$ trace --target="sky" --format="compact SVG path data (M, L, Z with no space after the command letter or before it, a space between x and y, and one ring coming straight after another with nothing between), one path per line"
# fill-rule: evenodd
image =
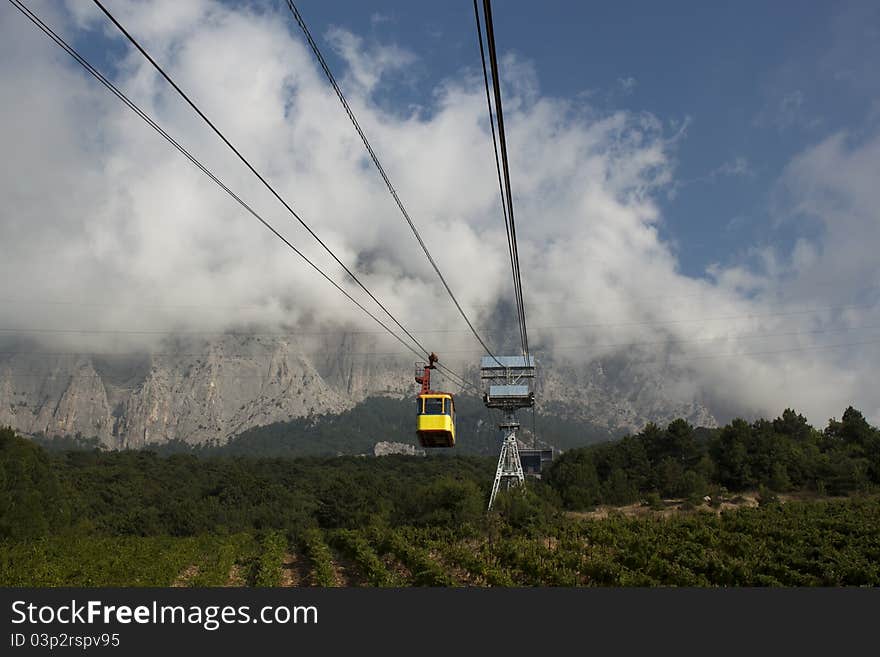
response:
M876 252L880 230L880 76L880 6L873 2L595 3L505 1L494 5L527 317L534 348L558 362L587 364L598 358L619 357L665 376L674 395L706 404L717 417L776 415L790 405L820 425L852 403L880 422L880 395L873 375L880 363L880 276ZM285 249L8 5L0 6L0 130L7 153L0 176L5 205L0 221L0 327L6 331L94 329L93 333L51 335L70 347L107 340L99 331L122 331L136 346L161 331L225 330L244 327L374 327L373 323ZM430 348L448 354L480 353L409 232L283 3L115 1L105 3L309 223ZM450 285L478 325L498 329L498 311L512 295L471 2L319 2L303 0L299 8ZM329 259L86 0L26 3L352 294L360 294Z

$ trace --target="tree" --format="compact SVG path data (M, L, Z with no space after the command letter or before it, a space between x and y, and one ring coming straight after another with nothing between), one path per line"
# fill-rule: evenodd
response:
M625 470L621 468L615 468L605 486L605 492L603 501L613 504L627 504L635 501L638 497L638 490L630 481Z
M700 453L695 443L693 426L683 419L679 418L671 422L668 426L666 432L668 437L669 451L670 455L677 459L684 467L692 466L700 459Z
M771 475L769 482L769 488L777 492L785 492L791 488L791 483L786 466L782 463L774 463L772 466Z
M547 472L547 482L559 493L565 506L569 508L580 509L592 508L600 501L600 481L592 454L585 448L568 452L555 460Z
M538 531L545 528L555 514L555 509L543 499L534 493L529 485L513 487L497 494L493 506L493 516L502 518L508 526L516 530Z
M679 461L670 456L665 456L656 469L657 477L657 487L661 495L665 497L676 497L681 494L684 469Z
M485 506L483 491L471 480L457 480L450 477L443 477L419 489L418 508L413 518L414 523L435 526L456 527L477 522L483 517Z
M37 445L16 435L11 428L0 429L0 538L26 539L40 536L69 524L69 500L71 496L65 493L46 453Z
M679 490L679 495L690 499L701 498L707 493L709 486L706 480L700 474L693 470L688 470L682 475Z
M845 443L852 444L856 444L864 447L870 442L875 432L865 419L861 412L850 406L845 410L836 432Z
M806 418L802 415L787 407L780 417L776 418L772 423L774 432L784 435L797 441L804 441L810 438L812 428L807 422Z
M741 490L755 485L749 462L749 452L748 447L751 442L751 428L748 423L741 419L734 419L731 423L723 428L711 448L712 455L717 465L719 483L732 490Z

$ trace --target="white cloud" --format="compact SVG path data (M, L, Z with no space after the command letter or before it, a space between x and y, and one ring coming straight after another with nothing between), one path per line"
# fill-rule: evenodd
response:
M385 23L396 22L396 18L394 14L389 12L389 13L374 12L370 17L370 22L373 27L380 25Z
M731 161L725 162L716 169L712 171L710 175L716 177L724 176L741 177L754 177L755 173L749 163L747 158L741 156L735 158Z
M863 140L852 142L844 132L829 137L802 153L789 164L780 183L782 201L788 209L786 216L789 221L815 226L820 234L811 242L804 239L798 243L792 274L800 284L809 289L821 280L834 280L834 290L822 292L824 300L846 299L880 286L880 269L876 269L876 246L880 241L880 192L876 182L876 173L880 167L880 132Z
M756 174L752 168L747 158L739 156L731 160L724 162L704 175L694 178L676 181L674 188L676 194L682 188L695 183L714 183L723 178L754 178Z
M766 105L756 116L752 123L759 127L773 127L782 132L798 129L803 130L812 130L822 125L822 119L810 112L805 94L799 88L787 91L777 87L773 87L766 92L768 99Z
M624 78L618 78L617 82L623 94L626 95L633 93L637 85L637 81L633 76L629 76Z
M820 423L853 402L877 419L880 401L869 375L880 359L876 345L841 350L835 344L867 340L856 328L880 322L871 308L827 309L841 303L840 287L818 294L820 278L836 277L841 285L879 284L872 246L878 243L874 175L880 165L878 141L851 148L842 136L823 142L794 161L784 178L790 204L824 226L821 237L788 251L764 250L760 267L715 267L706 280L681 275L675 252L658 234L663 218L655 198L675 187L670 138L656 116L626 112L574 111L570 103L541 95L534 67L514 56L504 57L505 103L523 281L533 344L566 361L621 354L667 376L671 387L706 402L719 416L773 414L792 404ZM0 184L5 203L0 226L0 297L30 301L0 305L2 326L221 330L240 326L323 325L347 323L370 329L369 321L133 116L7 9L0 27L0 85L16 92L0 108L0 133L8 152ZM213 119L347 263L358 263L365 282L409 327L461 331L462 323L436 280L307 49L290 34L288 18L205 2L174 9L176 19L143 3L114 3L113 9ZM385 114L370 96L384 75L399 74L416 56L392 46L366 45L358 36L335 29L330 38L349 68L340 74L346 94L451 286L479 324L490 322L493 304L510 298L509 268L481 79L440 82L428 116ZM340 282L340 271L137 55L120 61L118 81L145 109ZM476 346L466 332L425 334L436 351L453 353ZM74 2L63 31L95 25L96 16ZM747 175L748 161L735 159L721 175Z
M360 37L342 28L334 27L327 31L326 39L337 53L344 59L349 71L346 86L357 85L360 93L368 94L373 91L383 75L398 72L413 64L417 59L413 53L396 45L377 45L367 49Z

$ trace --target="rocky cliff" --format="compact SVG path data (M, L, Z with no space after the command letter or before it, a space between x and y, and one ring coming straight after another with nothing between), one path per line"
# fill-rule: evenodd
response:
M97 436L107 447L136 447L173 440L191 442L224 441L248 428L310 415L341 412L371 395L413 395L412 357L383 355L367 335L337 334L302 343L288 336L220 336L209 339L169 339L148 353L102 355L55 350L36 343L17 343L0 351L0 423L29 434ZM584 368L544 358L536 387L543 411L586 420L615 432L640 429L648 421L662 423L681 416L698 425L714 427L715 421L709 411L694 400L674 398L662 376L619 362L593 363ZM460 362L456 366L476 380L477 369Z

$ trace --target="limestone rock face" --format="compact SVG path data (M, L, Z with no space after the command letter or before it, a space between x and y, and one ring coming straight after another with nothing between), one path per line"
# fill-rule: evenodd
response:
M242 344L228 338L209 345L207 353L195 355L164 354L153 357L151 368L145 380L133 390L125 402L114 432L120 446L133 447L175 439L191 442L224 441L247 428L314 414L338 413L352 405L352 399L329 385L305 356L285 342Z
M373 450L374 456L383 456L397 454L416 456L425 456L425 451L410 444L395 442L382 441L375 444Z
M207 341L170 340L150 354L100 355L52 353L36 345L0 356L0 423L29 434L97 436L107 447L135 447L175 440L193 443L222 442L248 428L315 414L340 413L371 394L403 394L412 388L400 375L404 364L370 362L342 353L309 357L301 344L281 336L265 338L229 335ZM349 350L371 347L348 344Z
M621 431L638 432L650 421L662 426L677 418L683 418L694 426L717 427L717 421L709 410L696 400L674 389L679 378L670 376L668 372L648 369L628 362L623 357L603 361L596 361L582 367L559 362L538 369L537 392L538 408L544 411L588 421L617 433Z
M224 335L208 339L170 338L148 353L101 354L73 354L36 344L17 343L14 349L0 349L0 426L9 425L26 434L97 436L103 445L113 448L135 447L175 440L191 443L224 442L248 428L312 415L340 413L372 395L401 397L415 394L416 385L412 378L413 358L376 344L374 335L335 333L310 338L294 335ZM665 373L647 371L622 359L592 363L585 367L540 358L537 385L538 410L605 426L615 433L640 430L648 421L662 424L680 416L697 426L716 426L711 412L673 387ZM475 363L445 362L477 385L479 378ZM378 453L401 453L396 445L377 444Z
M107 392L91 361L82 357L40 353L50 358L36 358L30 353L17 354L0 364L0 426L11 426L25 433L42 433L49 435L81 434L88 437L96 436L105 444L112 442L113 421Z

